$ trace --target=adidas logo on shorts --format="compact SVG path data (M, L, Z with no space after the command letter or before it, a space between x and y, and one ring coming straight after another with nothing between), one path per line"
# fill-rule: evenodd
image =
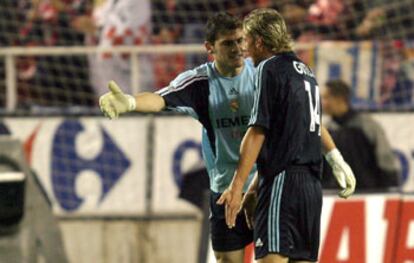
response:
M255 243L255 247L262 247L264 245L260 238L258 239L257 239Z

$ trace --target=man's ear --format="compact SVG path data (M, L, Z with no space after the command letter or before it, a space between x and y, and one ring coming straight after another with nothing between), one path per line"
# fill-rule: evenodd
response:
M207 41L206 42L205 40L204 45L206 49L208 54L214 54L214 48L213 44Z
M264 47L264 43L262 38L257 36L255 40L255 45L258 50L262 50Z

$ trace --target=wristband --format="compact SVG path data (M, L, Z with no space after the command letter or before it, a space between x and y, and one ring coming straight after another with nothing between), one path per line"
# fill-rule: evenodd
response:
M128 100L128 111L135 111L136 109L136 100L134 96L130 95L126 95Z
M334 149L325 154L325 158L330 165L334 165L332 164L335 163L335 162L343 160L343 158L341 154L337 148Z

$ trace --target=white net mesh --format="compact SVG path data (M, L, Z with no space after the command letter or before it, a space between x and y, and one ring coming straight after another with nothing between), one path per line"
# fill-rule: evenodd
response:
M203 52L204 26L209 16L219 11L226 11L242 17L257 7L270 7L278 9L286 19L297 46L298 54L312 67L321 85L331 78L343 78L353 89L353 101L356 108L396 110L414 109L414 0L170 0L0 0L0 110L25 111L30 114L50 108L79 113L97 109L97 98L106 91L106 83L114 78L126 92L152 91L167 85L178 73L207 61L207 55ZM31 118L6 121L12 133L33 146L33 166L46 186L55 183L55 190L49 190L55 197L61 213L67 215L73 212L96 213L97 207L103 211L101 215L127 214L123 206L114 212L119 201L133 211L128 213L141 216L147 211L145 204L138 206L137 200L144 200L151 190L141 181L146 171L130 170L130 181L123 180L111 193L113 197L97 204L101 194L93 195L91 188L119 177L112 176L118 168L125 168L125 164L119 160L104 173L99 156L104 150L113 160L117 155L115 149L105 149L93 140L112 140L138 168L146 170L146 164L157 160L167 168L160 175L161 181L173 185L171 170L170 159L180 148L181 143L190 137L182 132L181 128L190 126L179 121L177 129L158 129L160 138L166 138L175 132L172 140L157 142L162 146L150 161L144 146L132 140L132 136L139 136L138 140L146 143L143 128L134 125L148 126L135 118L128 123L117 122L105 123L99 117L88 121L73 121ZM63 228L65 241L70 245L68 253L73 262L90 262L104 255L116 262L116 258L139 258L139 262L194 262L198 245L198 220L174 219L151 223L143 222L120 225L116 222L101 224L67 221ZM93 201L92 205L78 208L80 201L72 206L66 204L77 200L77 190ZM132 241L127 249L118 251L117 246L125 236ZM70 175L59 176L61 167L75 167ZM79 174L79 164L99 175ZM87 136L76 145L75 140L85 127ZM55 159L63 164L54 170L51 164ZM80 178L79 184L85 188L77 188L72 177ZM94 158L86 158L82 153L95 153ZM99 133L102 129L108 131L109 139ZM93 245L84 245L83 241L93 240ZM190 129L191 134L201 135L194 129ZM128 46L120 51L119 46ZM40 48L34 53L33 47ZM172 147L166 147L167 141Z
M362 98L364 107L388 107L395 108L412 106L413 66L413 44L408 40L414 37L414 0L389 1L381 0L335 0L331 1L317 0L285 0L281 1L261 0L239 0L235 1L219 0L194 0L190 1L176 0L155 0L151 1L113 0L88 1L83 0L0 0L0 43L2 47L20 46L27 47L38 46L43 47L66 46L95 46L102 48L122 45L139 46L146 44L177 44L200 43L204 42L204 24L209 16L219 11L226 11L242 17L254 8L261 7L270 7L278 9L285 17L295 40L300 44L317 43L328 41L345 41L374 40L378 42L375 51L377 67L376 75L371 77L370 96ZM139 55L138 68L133 68L130 54L105 52L97 55L78 54L74 55L63 54L52 56L30 56L22 54L13 57L16 71L17 108L31 108L35 105L59 107L76 106L95 107L96 98L105 91L107 80L114 79L127 89L134 85L138 85L140 90L153 90L163 87L180 72L206 61L206 55L181 52L163 55ZM0 59L0 84L2 105L6 105L6 78L3 59ZM358 103L358 81L347 79L353 85ZM329 77L343 77L339 71ZM363 74L365 68L359 68L359 74ZM324 50L319 50L315 55L322 54ZM332 72L335 73L335 66L331 66ZM321 55L325 58L333 53ZM318 49L318 44L310 49ZM139 79L139 83L130 83Z

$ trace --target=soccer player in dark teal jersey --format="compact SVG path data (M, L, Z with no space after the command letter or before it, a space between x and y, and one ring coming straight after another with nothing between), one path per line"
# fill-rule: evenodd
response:
M229 185L239 159L239 148L243 137L247 129L254 98L253 84L255 69L251 61L243 57L243 37L241 21L227 14L220 13L210 18L207 24L205 47L215 60L178 75L167 87L155 93L142 93L135 96L124 94L114 82L109 83L110 92L100 97L100 106L105 115L111 118L117 118L119 114L129 111L150 112L158 112L164 110L174 110L188 113L199 121L203 126L202 147L206 165L210 178L211 197L210 202L212 216L210 221L211 225L211 234L213 249L218 262L243 262L244 252L244 247L253 240L252 231L248 228L242 214L236 221L234 228L228 229L225 220L224 207L215 204L221 194ZM249 175L243 190L245 192L256 171L252 170ZM337 167L344 167L339 162Z
M322 205L322 191L320 176L322 160L321 137L325 133L321 129L321 111L318 85L312 72L293 52L292 42L283 19L277 11L270 9L257 9L247 16L244 21L244 29L248 52L257 66L257 73L255 77L255 99L248 130L241 144L239 164L229 188L224 191L218 202L226 205L226 218L228 226L233 227L235 218L240 208L246 179L257 159L259 183L255 185L258 195L257 207L255 212L254 233L256 258L262 263L317 262L319 245L320 220ZM345 198L352 194L355 186L355 179L352 173L345 173L345 190L340 194Z

